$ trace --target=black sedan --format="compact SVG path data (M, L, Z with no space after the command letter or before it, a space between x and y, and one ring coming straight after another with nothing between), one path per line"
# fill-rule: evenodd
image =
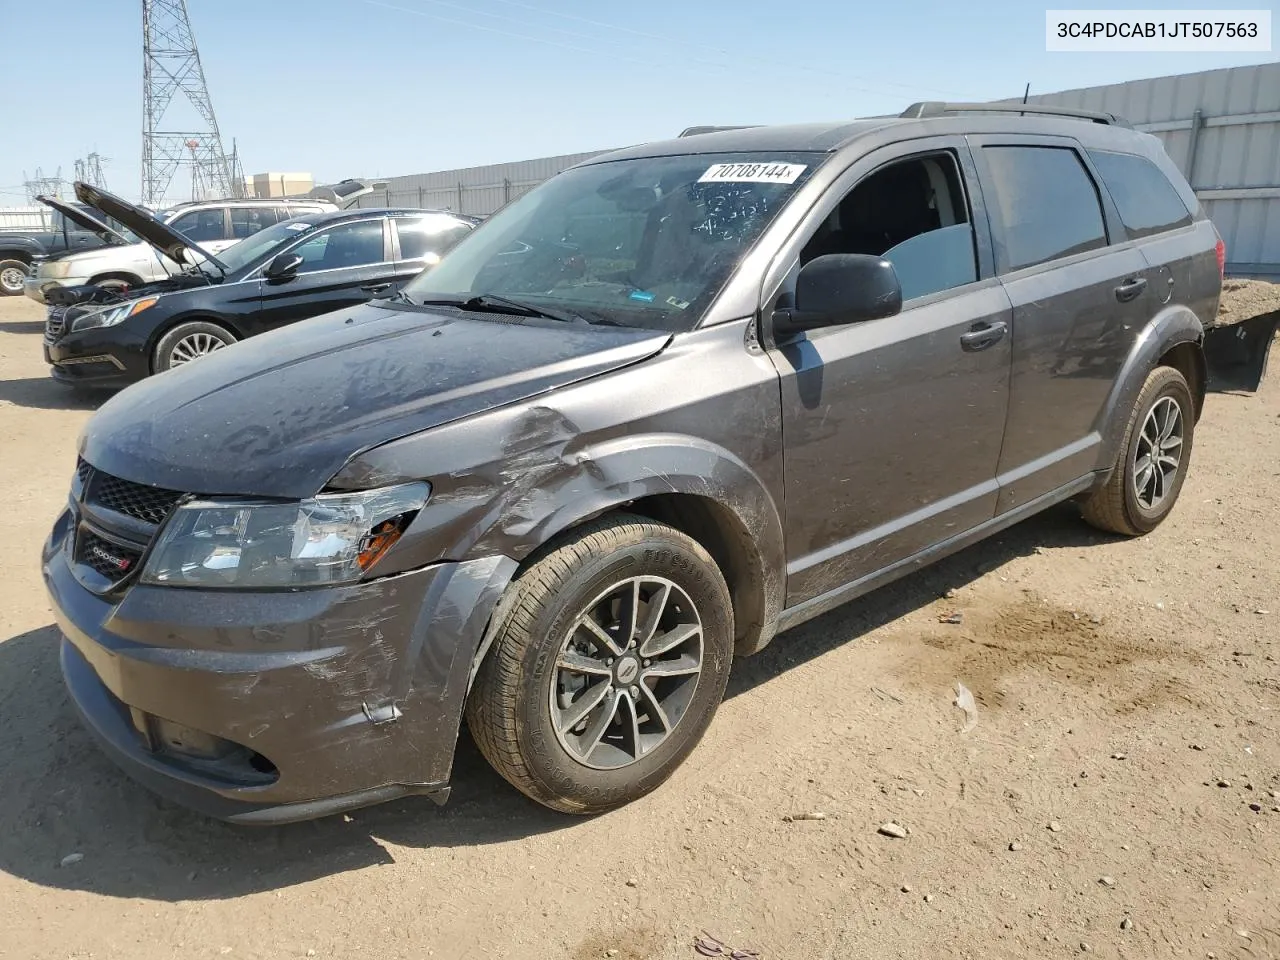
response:
M446 211L359 209L309 215L272 226L212 256L150 218L133 229L176 260L190 264L182 273L162 282L120 293L93 288L66 288L49 309L44 342L45 357L56 379L76 385L118 387L189 362L242 339L304 319L395 294L402 284L431 265L478 222ZM130 204L95 190L88 200L128 224Z

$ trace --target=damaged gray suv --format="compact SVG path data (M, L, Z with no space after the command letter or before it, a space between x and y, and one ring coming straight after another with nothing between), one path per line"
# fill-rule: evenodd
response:
M88 727L123 768L156 791L217 817L260 824L310 818L413 793L445 800L462 718L485 756L514 787L555 810L593 814L651 792L692 752L717 710L734 657L755 654L780 632L1061 501L1076 498L1090 523L1128 536L1149 532L1170 513L1186 475L1207 380L1201 342L1221 294L1222 243L1158 142L1109 116L920 103L901 116L825 125L722 129L615 152L567 170L501 210L397 295L268 333L122 391L86 426L68 503L43 550L44 575L61 630L64 680Z

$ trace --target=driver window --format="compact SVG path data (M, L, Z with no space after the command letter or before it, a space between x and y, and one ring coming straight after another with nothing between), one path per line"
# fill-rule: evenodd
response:
M902 285L903 302L977 281L975 234L954 155L943 152L902 160L876 170L853 187L815 233L801 253L801 265L818 256L841 253L870 254L892 261Z

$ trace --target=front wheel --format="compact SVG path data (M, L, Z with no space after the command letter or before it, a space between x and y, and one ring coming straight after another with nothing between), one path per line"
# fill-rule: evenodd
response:
M153 357L153 369L157 374L199 359L236 342L235 336L219 325L202 321L196 321L179 324L163 336L156 346Z
M0 296L12 296L21 295L24 291L24 284L29 275L29 267L25 262L15 259L0 259Z
M714 561L697 542L668 526L626 515L602 519L578 530L547 551L513 581L491 646L467 701L467 724L482 754L501 775L532 799L558 811L586 814L604 812L645 795L665 781L695 747L709 725L725 689L733 654L733 614L728 588Z
M1106 485L1092 493L1082 505L1083 516L1091 525L1107 531L1132 536L1148 533L1161 523L1172 510L1181 490L1189 465L1195 426L1194 402L1185 378L1177 369L1161 366L1150 373L1134 405L1114 468Z

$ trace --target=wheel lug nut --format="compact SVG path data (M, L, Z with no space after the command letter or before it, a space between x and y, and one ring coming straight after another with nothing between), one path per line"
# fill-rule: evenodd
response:
M646 668L650 667L651 663L651 661L647 659L643 661L643 667Z
M608 658L606 662L607 666L612 666L614 662L614 658Z
M630 689L631 697L638 697L638 687L633 685Z

